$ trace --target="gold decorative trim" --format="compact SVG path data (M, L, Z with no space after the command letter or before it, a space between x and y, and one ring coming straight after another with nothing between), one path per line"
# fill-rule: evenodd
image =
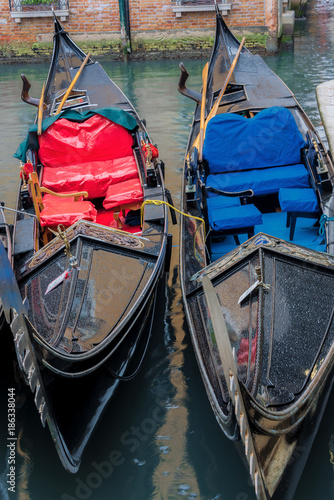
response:
M296 258L306 262L334 269L334 256L324 253L312 250L284 240L267 235L264 233L259 233L246 242L230 252L220 259L214 262L192 276L190 280L193 281L205 275L212 279L217 275L225 271L248 255L261 247L271 249L283 255Z
M139 239L141 238L114 229L100 226L79 221L79 222L67 229L66 233L68 241L73 241L76 237L81 235L96 239L98 241L127 247L134 249L139 249L144 247L144 243ZM30 269L35 267L51 256L55 254L60 248L65 247L63 240L59 237L56 237L33 256L29 264Z

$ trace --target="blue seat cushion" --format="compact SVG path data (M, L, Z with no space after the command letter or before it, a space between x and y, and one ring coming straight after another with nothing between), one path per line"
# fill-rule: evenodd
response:
M280 188L310 188L308 172L302 163L288 166L274 167L265 169L221 174L214 175L210 174L207 178L206 185L223 191L234 192L248 189L252 189L255 195L264 195L278 192ZM209 197L215 196L209 192Z
M293 189L281 188L279 191L279 200L281 208L283 212L316 212L319 210L317 198L315 193L312 188L300 189Z
M243 205L239 206L222 208L209 212L209 223L213 230L218 231L222 231L252 227L256 225L262 224L262 213L253 205Z
M298 128L295 120L290 110L282 107L272 107L261 111L252 118L247 118L234 113L223 113L211 118L207 125L203 150L203 157L208 163L210 173L222 173L296 164L301 162L301 150L306 144Z
M215 196L208 198L207 199L207 204L208 212L210 212L219 209L234 206L240 206L241 204L239 197L228 197L220 195L215 195Z

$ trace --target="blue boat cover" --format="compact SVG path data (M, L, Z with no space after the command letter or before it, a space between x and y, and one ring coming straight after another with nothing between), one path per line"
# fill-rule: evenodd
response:
M306 189L289 189L283 188L279 190L279 200L281 208L283 212L304 212L313 213L319 211L317 198L315 193L312 188Z
M310 188L308 172L303 164L294 165L269 168L265 169L240 172L225 173L214 175L210 174L207 178L206 186L229 192L234 192L248 189L252 189L255 195L264 195L278 192L280 188ZM209 198L216 195L209 192Z
M299 130L292 114L287 108L279 107L272 107L259 112L252 118L246 118L240 115L232 113L220 114L212 118L207 125L203 151L203 157L208 163L211 174L263 168L301 163L301 150L306 144Z
M252 227L256 225L262 224L262 213L253 205L241 205L243 206L230 207L219 209L215 211L209 212L209 223L213 230L218 231L238 229Z

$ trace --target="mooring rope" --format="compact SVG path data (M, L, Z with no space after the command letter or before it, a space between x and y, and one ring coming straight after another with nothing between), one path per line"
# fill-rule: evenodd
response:
M334 221L334 217L328 217L327 215L323 214L320 218L319 224L320 224L319 230L319 234L322 236L325 235L325 230L327 222Z
M152 204L158 206L165 205L182 215L186 217L192 218L198 220L203 223L204 229L205 227L204 219L199 217L188 214L183 212L179 210L169 203L165 201L161 200L145 200L142 205L141 208L141 227L143 224L143 216L144 206L148 204Z

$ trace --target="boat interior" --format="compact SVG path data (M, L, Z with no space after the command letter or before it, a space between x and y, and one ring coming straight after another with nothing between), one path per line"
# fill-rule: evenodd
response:
M143 141L137 129L137 124L133 116L122 110L117 110L117 116L121 115L121 120L111 121L112 110L106 108L95 113L89 112L87 118L83 119L81 114L72 109L64 112L59 119L54 120L38 138L38 144L35 149L28 150L28 163L21 166L24 182L20 193L23 200L26 191L28 202L32 199L33 209L38 219L37 236L35 240L35 250L48 243L60 224L66 228L80 220L87 220L94 223L135 234L141 234L141 207L144 200L143 186L147 184L147 179L151 180L153 184L157 184L150 145Z
M247 111L241 114L233 113L218 114L209 121L206 130L203 149L203 161L199 164L195 153L194 158L193 178L197 175L196 184L196 193L186 186L187 198L189 205L195 202L205 221L207 254L212 262L224 255L259 232L268 234L322 252L326 251L325 237L320 230L319 221L322 214L324 195L327 188L331 192L327 169L317 145L314 132L305 128L301 134L295 119L295 110L290 110L284 107L276 106L262 110Z

